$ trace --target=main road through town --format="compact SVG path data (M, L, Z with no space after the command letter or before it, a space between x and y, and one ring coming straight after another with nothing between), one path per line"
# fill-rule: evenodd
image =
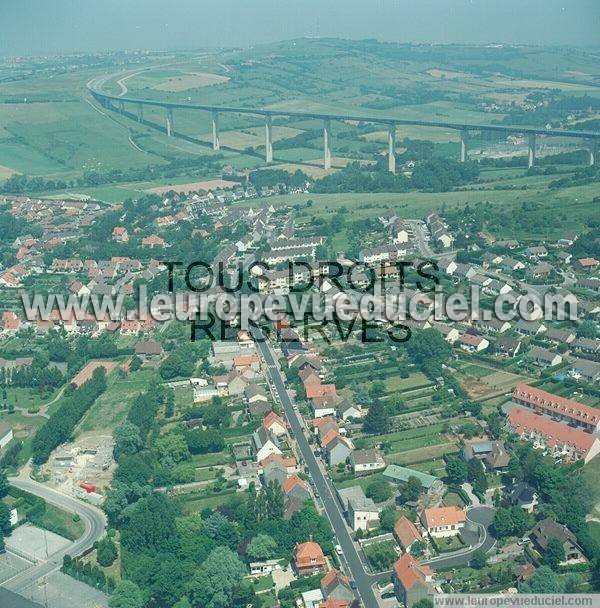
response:
M100 539L104 532L106 525L106 518L101 510L86 503L69 496L65 495L32 480L21 477L9 478L10 483L15 487L40 497L52 504L64 510L79 516L85 525L84 534L66 548L53 554L47 560L34 565L4 582L2 586L14 592L20 592L28 588L41 578L52 573L61 567L65 555L76 556L91 548L96 541Z
M329 520L336 535L349 571L356 584L356 590L366 608L377 608L379 604L372 586L375 577L366 571L365 566L351 537L334 490L329 480L322 471L306 437L304 431L285 386L281 370L270 345L259 328L253 327L251 331L267 367L267 372L271 379L290 424L293 435L325 509Z

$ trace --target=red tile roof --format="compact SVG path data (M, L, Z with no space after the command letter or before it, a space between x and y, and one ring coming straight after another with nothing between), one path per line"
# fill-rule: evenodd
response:
M413 542L422 540L422 537L414 523L404 516L401 516L394 526L394 534L403 547L409 547Z
M405 553L402 557L397 560L394 565L394 571L397 578L405 590L409 590L418 582L425 584L428 578L433 575L433 571L428 566L420 564L410 553Z
M508 420L510 425L518 435L528 432L533 432L542 435L547 446L550 447L565 445L569 446L581 453L582 457L585 457L592 447L597 438L593 435L559 422L550 419L542 415L536 414L528 410L518 407L513 407L509 415Z
M591 425L596 426L600 423L600 410L570 399L555 395L534 387L524 384L518 384L512 395L514 399L529 406L529 407L551 413L558 413L575 421Z
M466 517L464 511L456 506L452 505L453 506L438 507L426 509L424 511L425 524L428 529L435 528L441 526L456 525L465 522Z
M279 454L274 453L269 455L259 463L263 467L273 461L277 462L283 466L288 467L296 467L297 463L296 459L292 457L285 458Z
M325 566L325 560L323 552L319 544L310 540L309 542L301 543L296 546L294 554L295 563L298 568L303 568L319 566Z
M289 493L295 486L300 485L304 489L308 490L308 484L297 475L293 474L288 477L284 482L283 487L285 494Z

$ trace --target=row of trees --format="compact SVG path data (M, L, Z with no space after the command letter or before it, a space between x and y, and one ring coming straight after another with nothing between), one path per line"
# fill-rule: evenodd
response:
M106 376L104 368L100 367L94 370L92 378L77 388L67 388L58 408L51 414L49 419L37 432L32 443L32 456L34 464L38 465L46 462L52 451L62 443L68 441L75 427L85 413L106 388Z

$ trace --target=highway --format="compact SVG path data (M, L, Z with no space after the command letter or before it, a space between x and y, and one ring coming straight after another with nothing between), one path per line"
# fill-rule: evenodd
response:
M272 380L291 427L293 435L319 495L343 553L344 558L350 574L356 585L358 594L365 608L377 608L379 604L372 586L377 577L367 572L346 525L344 517L330 481L323 473L304 433L304 429L294 408L285 386L281 370L270 345L264 338L264 334L259 328L253 327L251 331L260 352L267 366L267 372Z
M105 514L99 509L72 497L65 495L32 480L20 478L9 478L9 482L15 487L40 497L48 502L66 511L79 515L85 526L84 534L65 549L54 554L46 561L34 565L4 582L2 586L14 592L21 592L29 587L42 577L46 576L59 569L62 565L64 555L76 556L91 548L94 543L103 536L106 526Z
M225 106L162 101L158 100L126 97L119 95L113 95L102 90L102 86L109 80L120 74L109 74L93 79L87 83L87 87L94 98L102 102L114 102L159 107L172 110L177 109L199 110L213 112L245 114L268 117L278 116L339 121L364 122L391 125L407 125L450 129L464 131L468 130L498 132L509 134L519 133L531 135L544 135L592 139L596 141L600 139L600 132L571 129L549 129L515 125L460 123L448 121L439 121L408 119L391 116L376 115L340 114L328 112L307 112L278 109Z

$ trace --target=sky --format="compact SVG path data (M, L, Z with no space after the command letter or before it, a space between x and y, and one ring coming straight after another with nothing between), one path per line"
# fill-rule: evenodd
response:
M357 39L370 38L393 42L470 43L504 42L518 44L600 46L600 0L0 0L0 55L40 55L125 49L189 49L249 46L307 36L332 37Z

